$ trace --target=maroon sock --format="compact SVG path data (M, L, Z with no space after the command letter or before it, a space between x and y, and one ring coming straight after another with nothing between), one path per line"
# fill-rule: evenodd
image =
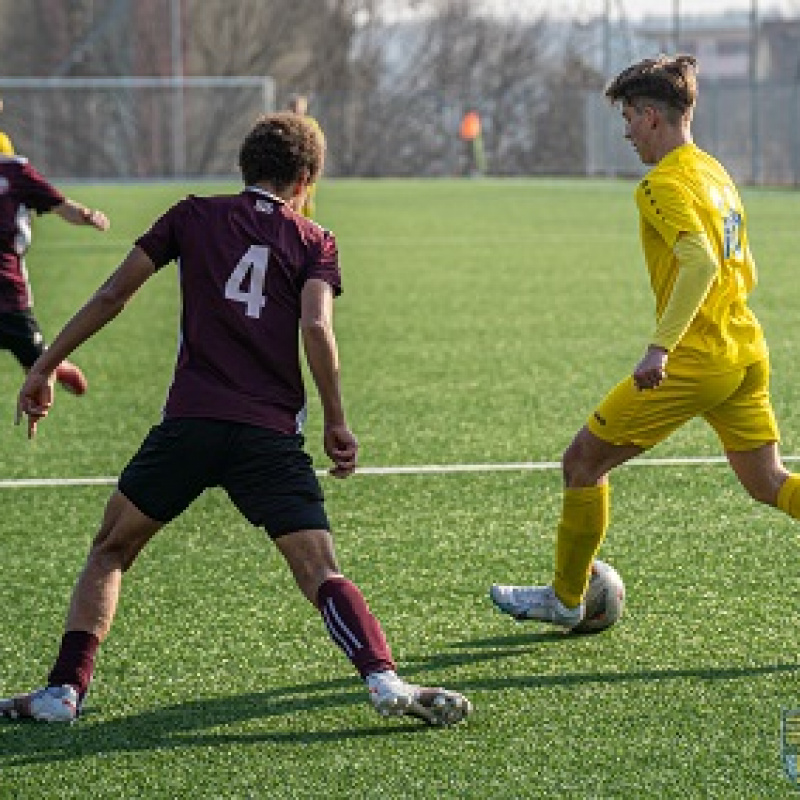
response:
M48 677L48 686L72 685L77 689L81 700L85 696L93 676L95 655L99 646L99 639L93 634L83 631L67 631L62 638L61 647L56 661Z
M317 605L331 637L353 664L363 679L372 672L387 670L396 670L390 649L378 620L371 613L362 593L354 583L342 577L328 579L318 588Z

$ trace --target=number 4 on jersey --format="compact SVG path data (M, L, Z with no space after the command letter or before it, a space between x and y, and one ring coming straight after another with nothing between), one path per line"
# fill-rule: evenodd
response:
M225 285L225 297L230 300L245 303L245 312L248 317L258 318L266 304L265 289L265 283L268 266L270 249L266 246L252 245L242 257L229 277Z

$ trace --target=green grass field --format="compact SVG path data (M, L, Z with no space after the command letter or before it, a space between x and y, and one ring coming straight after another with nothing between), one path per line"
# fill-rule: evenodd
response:
M466 725L433 731L406 720L382 721L367 704L365 691L293 584L274 547L242 520L221 493L211 492L156 538L127 576L116 624L101 652L84 719L72 727L0 723L0 798L631 798L773 798L794 796L779 758L779 709L799 707L797 527L788 517L751 503L721 463L625 466L612 479L612 526L601 554L625 577L629 599L624 622L598 637L564 637L535 624L517 624L493 611L486 594L491 582L537 582L549 579L561 480L556 469L357 476L345 482L324 481L342 567L360 584L387 633L405 678L454 687L470 695L476 710ZM652 325L653 305L640 250L631 183L595 181L387 181L324 181L319 192L319 219L338 234L345 290L336 308L344 388L364 467L555 462L593 405L638 360ZM12 422L21 373L9 355L0 378L2 479L115 477L160 413L177 340L175 269L168 269L148 283L122 316L75 355L91 380L90 394L79 400L63 394L33 443ZM70 589L109 493L108 485L2 489L0 696L40 686L54 658ZM133 240L162 209L188 192L222 191L228 186L74 186L70 195L109 211L114 226L107 236L42 217L28 261L41 325L51 336L123 256ZM796 368L800 194L748 189L749 228L762 282L752 300L772 346L774 399L787 455L800 453L800 390ZM693 422L651 455L676 458L720 455L715 439L702 424ZM307 443L323 468L318 406L312 402Z

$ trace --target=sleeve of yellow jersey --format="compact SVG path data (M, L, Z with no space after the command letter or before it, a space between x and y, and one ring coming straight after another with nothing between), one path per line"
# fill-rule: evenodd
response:
M698 312L717 274L717 260L691 196L681 183L664 178L653 180L645 178L638 188L636 198L640 213L658 232L677 260L678 273L668 301L658 321L651 343L670 351L674 349Z
M648 178L641 182L636 192L636 203L642 217L655 228L665 242L667 247L672 248L681 234L704 231L704 226L695 209L695 205L689 192L679 183L668 178Z
M672 249L678 263L678 273L669 298L652 337L651 343L670 351L674 349L688 328L701 306L717 274L717 262L710 241L705 233L690 233L679 237Z

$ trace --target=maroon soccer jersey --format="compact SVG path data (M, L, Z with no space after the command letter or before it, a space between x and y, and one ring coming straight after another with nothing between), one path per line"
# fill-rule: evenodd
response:
M328 281L337 296L342 291L335 236L290 210L284 202L262 190L249 187L237 196L188 197L171 208L136 242L159 268L173 260L178 262L182 301L180 341L175 371L164 411L165 418L200 417L248 423L286 433L300 432L305 414L305 396L299 360L300 293L307 279L316 278Z
M25 265L24 256L31 242L31 212L44 213L65 201L64 195L43 178L23 157L0 157L0 312L27 310L33 303Z

